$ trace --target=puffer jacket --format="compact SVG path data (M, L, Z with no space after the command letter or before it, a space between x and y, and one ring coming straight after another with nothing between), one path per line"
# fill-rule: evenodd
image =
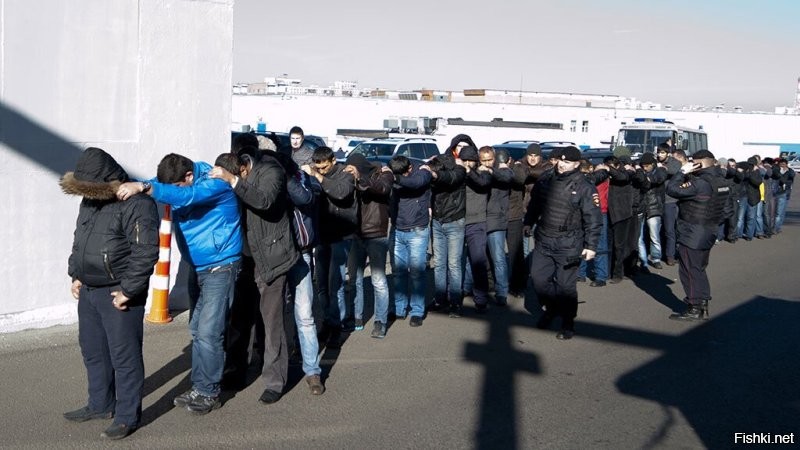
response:
M240 259L243 241L239 203L229 184L222 180L210 178L208 174L212 167L206 162L194 162L193 168L194 180L190 186L178 186L158 182L153 180L150 194L155 200L172 206L172 217L178 246L184 259L192 265L197 272L216 266L228 264Z
M465 184L466 172L464 167L457 165L451 151L437 157L442 163L442 169L437 172L437 178L431 181L432 207L432 218L442 223L449 223L464 218L466 211L466 197Z
M67 273L75 280L80 280L84 285L92 287L113 286L119 285L124 295L130 298L146 294L151 276L158 257L158 235L159 219L156 203L147 194L138 194L125 201L117 201L116 192L121 182L128 181L128 176L112 157L99 148L89 148L82 155L75 172L66 173L59 183L66 194L82 196Z

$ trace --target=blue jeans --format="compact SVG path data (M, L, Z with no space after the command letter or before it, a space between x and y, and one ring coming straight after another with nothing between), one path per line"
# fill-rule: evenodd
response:
M399 317L405 316L407 308L410 304L412 316L423 317L425 310L425 276L429 231L428 227L420 227L405 231L394 229L394 258L393 271L395 291L395 314Z
M347 271L347 264L351 242L350 239L319 246L317 254L317 263L315 267L318 293L320 301L325 309L325 321L328 325L340 328L347 315L347 311L345 299L345 287L344 282ZM331 293L335 294L335 302L331 298Z
M765 234L764 219L764 201L759 201L755 208L756 211L755 214L756 215L755 220L756 224L755 229L755 236L761 236Z
M388 245L386 237L382 237L370 239L362 239L358 237L353 240L352 250L354 263L356 267L355 284L354 313L355 319L363 319L364 297L363 277L367 256L369 257L371 279L374 295L374 320L387 324L389 297L387 280L385 272L386 260Z
M739 219L737 224L737 228L739 231L739 236L748 239L752 239L756 233L757 222L756 217L757 209L757 205L750 206L746 198L741 198L739 206Z
M744 237L745 219L749 205L745 196L738 200L737 217L736 234L736 238L740 238Z
M487 233L487 244L490 256L494 265L495 293L496 299L505 299L508 295L508 266L505 249L506 239L506 230L498 230Z
M786 194L775 195L776 201L776 209L775 228L774 232L777 233L781 232L782 225L784 221L786 212L786 208L788 201L788 195Z
M593 271L595 281L606 281L608 278L609 251L608 230L608 224L607 213L602 213L602 224L601 232L597 247L595 258L589 261L581 260L579 268L579 276L587 278L587 271Z
M200 292L196 303L192 308L189 326L192 337L192 362L191 379L193 388L203 395L208 396L217 396L220 391L220 383L223 373L225 357L224 342L229 313L234 298L235 282L239 272L240 260L232 263L203 270L197 272L197 281Z
M640 229L638 245L639 251L639 256L642 266L646 267L648 263L647 250L644 237L645 223L647 226L650 242L650 259L654 262L660 262L662 255L660 240L660 233L662 221L661 216L655 216L642 221Z
M442 223L437 220L432 220L433 257L435 285L435 302L441 305L460 305L462 301L462 260L464 248L465 224L465 218L446 223Z
M307 376L321 374L321 369L319 363L319 348L313 311L313 303L314 295L311 271L311 254L303 251L302 256L287 274L288 292L293 296L294 304L294 315L302 357L303 371Z

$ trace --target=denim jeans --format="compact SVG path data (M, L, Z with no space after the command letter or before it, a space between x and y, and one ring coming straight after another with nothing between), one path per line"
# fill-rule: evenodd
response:
M508 295L508 266L505 249L506 241L506 230L498 230L487 233L487 244L490 256L494 267L495 291L495 297L499 299L505 299Z
M452 222L442 223L437 220L432 220L433 257L435 285L435 301L441 305L461 305L463 301L462 296L462 260L464 248L465 219L463 218Z
M388 245L386 237L363 239L356 237L353 241L352 250L353 261L356 267L355 283L354 314L355 319L363 319L364 301L364 289L363 284L364 272L367 256L369 257L371 282L373 287L374 297L374 320L387 324L389 293L385 270Z
M740 236L747 239L752 239L757 231L757 221L756 216L758 209L757 205L750 206L746 198L743 198L740 202L740 206L739 215L740 219L737 226L739 230L741 230Z
M407 308L410 304L412 316L423 317L425 310L425 276L429 231L428 227L420 227L405 231L394 229L394 260L393 269L395 300L395 314L399 317L405 316Z
M604 281L608 280L609 260L608 220L606 213L602 213L602 225L601 232L597 247L595 258L589 261L581 260L579 268L579 277L587 277L587 272L593 272L593 279L596 281Z
M736 235L737 238L744 238L745 220L749 207L746 197L743 197L738 200L737 216Z
M200 293L196 303L192 308L189 326L192 337L192 361L191 380L194 389L206 396L217 396L220 391L220 383L223 373L225 358L224 342L229 313L234 298L235 282L239 272L240 260L224 265L218 266L197 272L197 281Z
M755 208L756 212L755 213L755 224L756 222L755 231L755 236L762 236L765 234L764 213L764 201L759 201Z
M788 201L788 195L786 194L775 195L776 200L776 204L775 233L780 233L785 217L786 212L786 208Z
M311 254L303 251L302 256L287 274L287 287L294 300L294 315L303 363L303 371L307 376L321 374L321 369L319 363L319 348L313 311L313 303L314 295L311 271Z
M345 297L345 281L347 270L347 265L351 241L349 239L330 244L324 244L318 247L316 267L315 265L318 294L325 311L325 321L329 326L340 327L347 316L347 311ZM331 292L335 297L335 301L331 299Z
M645 244L645 238L644 233L646 224L649 235L650 243L650 259L654 262L660 262L662 255L660 240L660 233L662 221L661 216L655 216L642 221L642 224L640 228L638 244L639 254L639 258L642 265L646 267L648 263L647 247Z

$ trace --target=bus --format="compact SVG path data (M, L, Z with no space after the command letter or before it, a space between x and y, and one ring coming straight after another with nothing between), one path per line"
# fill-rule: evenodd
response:
M628 147L633 154L650 152L654 154L659 144L667 142L674 148L684 150L688 156L702 149L708 149L707 136L705 131L701 129L693 129L680 126L664 119L644 118L636 118L633 123L624 125L620 128L617 141L614 145Z

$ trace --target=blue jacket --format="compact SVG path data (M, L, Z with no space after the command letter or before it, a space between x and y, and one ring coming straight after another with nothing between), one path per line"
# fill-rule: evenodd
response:
M194 178L192 185L183 187L152 181L152 197L159 202L171 205L173 222L178 246L183 257L199 271L216 266L228 264L239 259L242 249L242 234L238 199L229 184L219 179L210 179L208 174L212 167L206 162L195 162L193 170Z

